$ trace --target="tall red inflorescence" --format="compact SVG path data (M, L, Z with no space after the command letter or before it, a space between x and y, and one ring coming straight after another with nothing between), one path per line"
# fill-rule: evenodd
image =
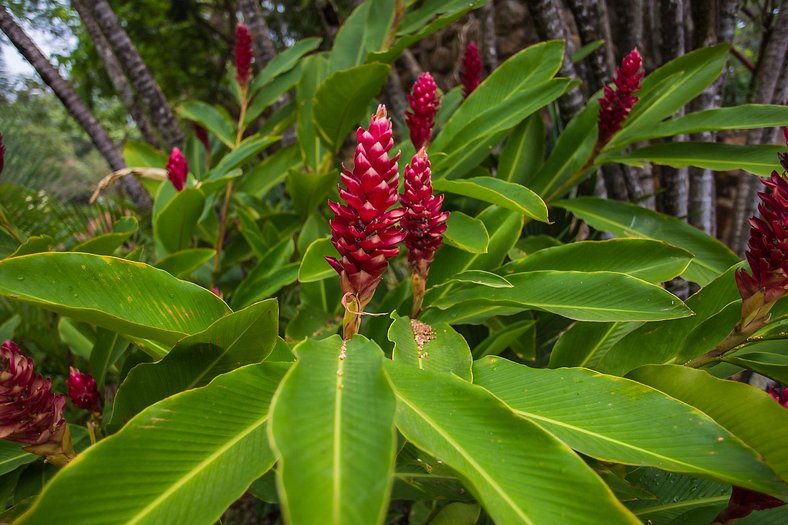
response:
M416 150L429 143L431 139L434 122L440 103L437 93L437 85L429 72L424 72L414 84L411 92L408 96L410 111L406 112L406 120L410 133L411 140Z
M251 37L248 28L245 24L239 23L236 25L234 52L236 72L236 79L242 87L248 86L251 76L251 65L253 57Z
M483 63L476 44L474 41L470 41L467 46L463 57L462 64L461 79L464 90L464 96L466 97L478 87L481 82Z
M52 393L51 380L36 374L33 361L22 353L18 346L12 341L5 341L0 347L0 438L28 445L25 450L46 456L52 462L63 466L73 456L67 424L62 416L66 397Z
M101 403L96 382L92 375L84 373L73 367L70 367L70 374L66 382L68 389L68 396L75 406L88 410L94 413L101 413Z
M634 94L639 88L644 73L640 71L642 64L642 58L636 48L630 52L621 62L621 66L616 68L616 75L614 79L615 90L609 85L604 87L604 96L599 99L600 109L598 120L599 134L598 141L599 147L604 146L620 128L638 99Z
M405 211L400 208L390 210L397 202L398 177L397 164L399 153L389 158L389 152L393 146L392 128L384 105L380 105L377 112L371 119L369 129L358 128L356 135L358 143L355 153L353 171L349 170L343 166L340 178L345 187L339 186L339 194L346 204L329 201L329 205L335 216L330 222L333 243L341 258L326 257L326 261L340 274L343 302L356 315L368 304L388 265L387 260L398 253L397 244L403 240L404 234L397 224ZM346 330L346 338L356 332Z
M168 178L178 192L182 191L185 186L189 169L188 164L180 149L174 146L167 163L166 168Z

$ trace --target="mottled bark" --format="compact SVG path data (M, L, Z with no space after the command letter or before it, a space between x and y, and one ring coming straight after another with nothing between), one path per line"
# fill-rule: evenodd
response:
M540 38L544 40L560 39L566 42L566 50L560 72L562 76L573 78L580 78L570 58L574 50L566 28L563 23L556 0L527 0L526 4L535 27ZM559 110L563 121L567 122L584 107L583 95L578 89L574 89L558 99Z
M494 6L492 0L481 9L479 14L481 23L482 43L481 48L484 65L488 73L493 71L498 65L498 53L497 46L496 27L494 17Z
M153 76L115 14L106 0L95 0L93 7L93 16L104 34L127 77L132 83L136 91L147 106L147 112L155 123L168 149L177 146L183 146L184 135L167 100Z
M616 43L617 49L615 55L619 60L633 49L638 48L646 60L646 54L643 49L647 47L643 37L644 18L648 15L647 9L644 13L644 0L631 0L627 1L615 0L612 3L617 19L617 29L614 34L614 39L611 41Z
M392 117L399 121L404 121L405 117L405 113L408 108L406 89L402 82L396 67L392 67L386 84L383 89L383 93L390 106L393 113Z
M596 7L596 2L592 3L587 0L566 0L576 22L583 47L599 39L601 34L599 26L601 19ZM590 93L596 92L609 80L610 76L605 54L605 45L592 53L585 59L589 64L588 72L586 80Z
M409 49L405 49L401 56L403 63L408 71L409 76L415 81L422 73L423 69L411 50Z
M16 22L4 6L0 5L0 28L19 51L32 66L89 136L94 144L113 170L121 169L125 167L124 161L118 150L103 127L69 84ZM121 180L132 199L139 208L146 208L152 204L146 191L134 177L126 177Z
M147 117L142 109L134 91L112 51L105 37L84 0L71 0L72 5L78 13L104 65L111 83L136 124L144 140L155 147L160 148L159 141L153 128Z
M258 72L276 55L276 49L273 41L271 37L271 33L263 14L259 1L251 0L238 0L238 6L240 11L243 15L244 21L249 28L253 42L253 51Z

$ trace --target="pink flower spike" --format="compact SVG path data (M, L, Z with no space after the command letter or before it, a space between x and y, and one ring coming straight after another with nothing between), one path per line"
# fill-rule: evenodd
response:
M185 186L189 169L188 164L180 149L178 147L173 148L167 163L166 168L168 178L178 192L182 191Z
M406 112L406 120L410 133L411 140L416 150L430 142L435 119L440 103L437 93L437 85L430 73L424 72L414 84L411 92L408 96L410 111Z
M464 90L464 96L466 97L478 87L481 82L481 78L483 67L483 63L476 44L474 41L470 41L467 46L463 56L461 78Z
M242 87L247 86L251 78L251 65L253 57L252 48L252 42L248 27L244 24L238 23L236 27L235 36L235 45L234 50L236 73L236 79Z
M86 409L94 413L101 413L102 409L96 382L92 375L84 373L70 366L70 374L66 382L68 389L68 395L74 405L80 408Z
M616 75L614 80L615 90L610 86L605 86L603 97L599 99L600 109L598 120L599 134L598 141L599 147L604 146L621 127L638 99L634 94L639 88L643 73L639 72L642 64L642 58L636 48L630 52L622 61L621 66L616 68Z

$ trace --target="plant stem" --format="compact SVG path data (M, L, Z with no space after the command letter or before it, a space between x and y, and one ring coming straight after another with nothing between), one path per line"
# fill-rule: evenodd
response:
M701 356L692 359L683 365L694 368L698 368L712 362L719 361L724 355L737 347L744 342L754 333L765 325L768 320L768 315L764 317L756 319L745 326L743 320L740 320L727 336L713 348Z

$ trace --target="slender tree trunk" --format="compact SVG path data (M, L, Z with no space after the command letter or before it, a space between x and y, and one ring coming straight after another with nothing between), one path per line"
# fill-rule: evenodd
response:
M494 17L495 8L493 2L491 1L480 10L481 31L482 35L482 53L484 64L488 72L492 72L498 65L498 57L496 27Z
M127 77L132 83L143 101L147 104L147 112L155 122L168 148L183 146L184 135L167 100L153 76L106 0L95 0L93 7L93 14L95 19L108 41Z
M644 57L648 54L644 52L645 48L649 47L643 37L643 33L644 19L648 13L644 11L644 0L631 0L627 1L615 0L612 2L617 18L617 29L611 42L615 42L617 45L615 56L620 59L633 49L638 48Z
M12 17L5 7L0 4L0 28L19 51L32 66L60 100L89 136L94 144L113 170L118 170L125 167L124 161L118 150L103 127L65 79L60 74ZM136 205L141 208L150 207L151 203L149 196L137 179L132 176L122 179L125 188Z
M750 101L757 103L783 103L786 95L784 82L779 82L781 74L786 69L785 58L788 47L788 0L782 0L776 22L772 19L771 30L765 32L766 43L763 47L763 52L758 62L753 80ZM756 194L760 184L757 177L742 172L738 179L729 245L740 257L744 253L748 238L748 218L756 213L757 206ZM764 129L753 129L748 131L747 140L748 144L759 144L771 139L771 133L764 133Z
M243 15L244 21L248 26L252 35L253 45L253 50L258 71L259 71L276 55L276 51L274 43L271 37L271 33L264 17L259 1L251 0L238 0L239 9Z
M386 84L383 89L383 93L390 104L389 106L398 120L404 121L405 117L405 113L408 107L405 88L402 83L399 73L396 67L392 67Z
M72 5L78 13L107 71L110 81L138 127L142 136L147 142L155 147L160 148L159 141L152 126L141 107L137 98L122 69L88 7L83 0L72 0Z

